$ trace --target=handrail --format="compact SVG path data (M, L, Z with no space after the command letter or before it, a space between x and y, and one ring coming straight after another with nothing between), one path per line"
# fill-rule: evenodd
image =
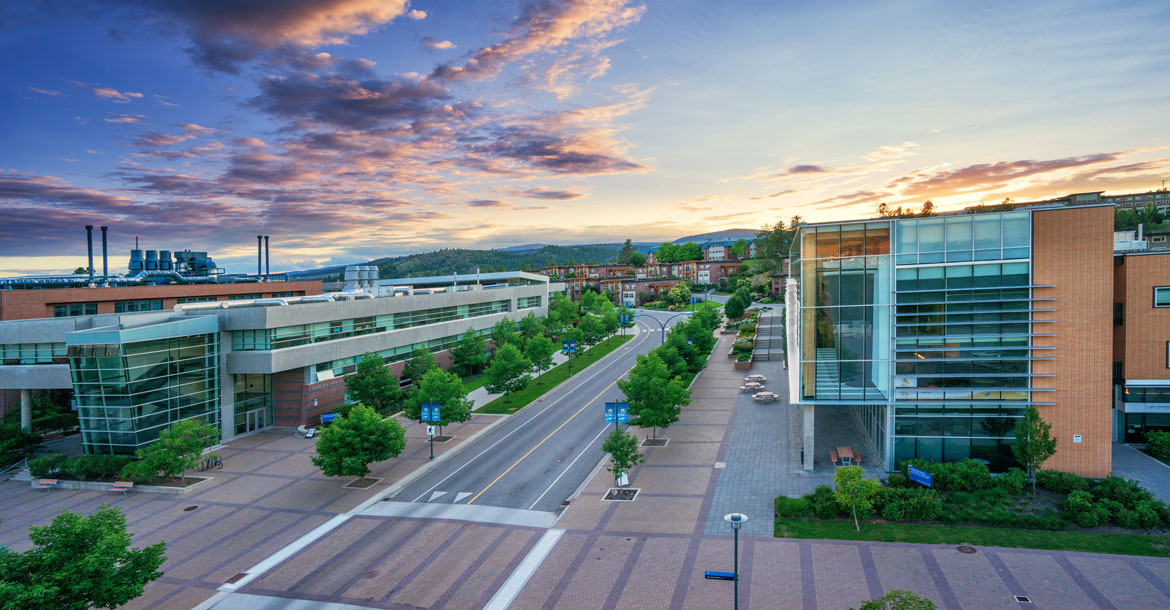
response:
M12 472L19 469L23 469L28 467L28 458L26 457L0 470L0 481L7 481L11 476Z

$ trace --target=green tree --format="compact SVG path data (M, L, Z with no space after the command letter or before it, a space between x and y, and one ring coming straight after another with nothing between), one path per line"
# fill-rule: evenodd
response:
M34 451L41 443L43 436L29 432L20 428L19 424L0 423L0 465L6 466L24 458L32 457Z
M352 402L363 404L375 409L379 414L388 415L400 408L403 395L397 380L381 356L373 353L365 353L357 365L355 373L344 377L347 398Z
M523 336L525 340L529 340L536 336L544 333L545 329L545 321L531 313L521 319L517 325L518 332Z
M34 547L23 553L0 550L0 610L84 610L88 608L114 608L125 604L141 595L146 584L164 575L159 569L165 561L165 541L143 548L130 548L132 534L126 531L125 517L119 509L104 505L85 518L68 510L61 511L48 526L30 526L30 537Z
M679 260L678 255L678 247L674 244L670 242L664 242L654 249L654 254L657 261L663 263L677 262Z
M892 590L881 597L864 602L858 610L936 610L936 605L928 599L923 598L908 590Z
M1020 464L1024 466L1030 478L1034 496L1036 485L1036 474L1040 469L1043 463L1055 453L1057 443L1056 439L1051 437L1051 424L1044 421L1036 407L1033 405L1028 407L1023 418L1017 421L1015 428L1015 442L1012 446L1012 452Z
M497 352L504 344L511 344L517 346L521 344L522 338L517 332L517 323L509 318L503 318L496 323L491 330L490 337L494 344L494 347Z
M731 256L737 259L744 259L750 250L750 243L745 239L740 238L735 243L730 246L730 252Z
M471 418L473 402L467 398L467 393L462 382L457 375L439 368L435 368L428 371L423 377L416 391L408 401L404 413L408 419L419 420L422 402L435 402L441 405L441 418L438 424L441 428L454 422L464 422Z
M863 512L872 509L872 498L880 490L881 486L876 480L864 478L864 469L859 466L849 466L836 469L834 476L835 487L833 491L834 497L841 506L851 511L854 519L856 531L860 531L857 514L859 510Z
M77 267L73 272L73 274L77 275L81 275L88 274L88 268L86 267Z
M638 449L638 440L633 434L615 429L607 438L602 445L602 451L610 455L612 465L607 469L614 474L616 486L621 473L627 473L636 465L642 462L643 458Z
M1115 211L1115 222L1114 231L1132 231L1136 230L1139 223L1138 215L1132 210L1128 209L1119 209Z
M559 293L550 298L549 312L547 320L547 326L549 330L554 336L558 336L566 331L570 327L574 326L579 316L577 304L573 303L568 297L563 294Z
M587 315L582 318L578 327L582 334L583 340L586 345L595 345L604 339L607 336L606 327L601 318L595 315Z
M621 327L620 320L616 311L616 309L612 309L601 315L601 321L606 335L611 335L617 331Z
M746 307L737 293L736 295L732 295L724 305L724 313L729 320L734 320L738 319L744 315Z
M788 257L796 230L796 226L802 219L798 216L792 219L791 228L787 228L782 220L772 225L766 225L759 230L753 240L756 246L756 256L770 273L778 270L782 258Z
M681 261L697 261L703 259L702 249L696 242L687 242L678 247L676 262Z
M424 348L418 348L412 352L410 359L405 363L402 374L402 378L411 380L413 385L409 393L413 394L417 389L419 382L425 375L429 371L438 367L433 354L428 350Z
M691 297L691 289L689 283L685 281L681 281L675 286L670 289L667 294L667 300L671 303L677 305L686 304Z
M524 350L524 355L531 363L533 369L538 376L551 367L553 363L552 355L556 351L554 345L550 339L541 334L534 337L526 342Z
M619 264L631 264L630 259L636 252L635 248L632 243L631 239L627 238L617 256L616 261Z
M598 313L601 306L599 300L605 297L591 290L584 290L581 296L580 309L584 312L594 314Z
M451 350L453 366L457 367L465 377L473 375L481 370L488 360L487 349L487 339L473 329L469 329L462 335L460 340Z
M169 428L160 431L158 440L136 452L139 460L126 465L123 469L123 476L136 481L147 482L159 477L172 478L176 475L180 475L185 486L185 471L196 467L203 454L204 449L218 442L220 435L218 428L199 419L188 419L176 422ZM208 459L216 458L216 454L208 454Z
M627 262L631 265L640 266L646 264L647 257L643 254L638 252L634 252L629 258Z
M1156 206L1152 203L1147 203L1143 209L1137 215L1139 223L1147 225L1147 228L1151 228L1164 222L1166 218L1164 213L1158 210Z
M363 477L371 472L367 465L401 455L406 443L404 427L395 419L384 419L372 408L360 404L353 407L347 416L334 420L331 425L321 430L316 446L316 453L310 461L327 476Z
M483 385L491 394L505 394L505 402L509 402L506 395L524 389L531 380L530 372L533 366L531 361L525 357L515 345L505 343L501 348L497 349L495 357L484 372L487 382Z
M929 217L936 216L935 206L931 200L924 201L924 203L918 216L923 217Z
M680 407L690 403L690 395L682 381L670 373L665 362L655 353L637 356L637 363L630 372L627 379L618 380L617 384L620 390L624 393L629 404L629 414L633 425L652 428L652 436L656 439L656 428L661 427L665 428L679 419Z

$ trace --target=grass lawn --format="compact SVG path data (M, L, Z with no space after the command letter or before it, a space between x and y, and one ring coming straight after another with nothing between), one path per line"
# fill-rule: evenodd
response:
M463 386L465 391L469 393L483 386L486 382L486 376L482 373L463 380Z
M555 367L535 379L522 391L499 397L486 405L475 410L476 413L503 414L513 414L569 378L568 373L568 361ZM636 335L630 334L625 335L613 335L586 351L572 358L573 371L575 375L611 352ZM505 403L505 397L509 402Z
M1170 538L1135 534L1106 534L1077 531L1061 531L975 526L951 526L893 523L861 523L861 533L855 531L852 520L808 520L781 518L775 520L775 537L807 539L829 539L988 546L1078 551L1126 555L1170 557Z

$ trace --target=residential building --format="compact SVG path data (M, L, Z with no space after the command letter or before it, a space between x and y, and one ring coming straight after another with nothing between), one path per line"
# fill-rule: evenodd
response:
M442 367L450 364L449 348L469 329L486 335L499 319L546 315L550 291L563 289L539 274L495 274L491 284L478 283L474 275L460 276L453 286L437 286L442 280L419 278L375 281L367 274L352 291L311 296L180 304L168 311L99 314L0 322L0 389L21 390L26 399L30 390L71 388L81 424L83 446L89 454L131 453L156 439L159 430L178 420L197 418L219 426L225 439L269 426L312 425L345 401L344 376L353 372L364 354L377 353L388 361L397 375L414 349L431 350Z
M1144 443L1146 431L1155 430L1170 430L1170 251L1153 252L1131 251L1115 253L1113 269L1113 325L1114 439L1129 443Z
M799 254L786 290L787 316L791 402L801 407L804 424L804 467L811 470L814 457L831 449L814 446L813 422L817 408L849 408L888 471L911 457L947 461L973 457L1000 472L1015 463L1010 450L1015 423L1032 404L1051 425L1058 449L1045 467L1096 477L1108 475L1111 466L1110 357L1113 290L1112 247L1112 204L1036 205L999 213L941 215L936 217L868 220L804 225L797 234Z

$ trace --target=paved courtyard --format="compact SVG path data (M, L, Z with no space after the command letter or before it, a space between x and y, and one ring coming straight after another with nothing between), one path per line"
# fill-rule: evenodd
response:
M366 490L343 488L350 479L326 478L308 460L314 452L314 441L294 437L288 429L267 430L239 439L216 451L224 461L224 469L210 472L214 479L185 494L118 493L68 490L33 491L25 481L0 482L0 545L19 551L29 548L28 525L46 525L63 508L87 515L106 503L124 511L135 546L145 546L165 539L167 560L162 569L166 575L147 586L145 594L125 608L192 608L212 595L225 582L340 513L350 510L427 462L428 452L424 427L416 423L407 423L407 449L401 457L374 465L372 476L383 480ZM496 420L498 416L476 415L468 422L446 428L463 440ZM436 444L436 456L457 446L458 442Z

